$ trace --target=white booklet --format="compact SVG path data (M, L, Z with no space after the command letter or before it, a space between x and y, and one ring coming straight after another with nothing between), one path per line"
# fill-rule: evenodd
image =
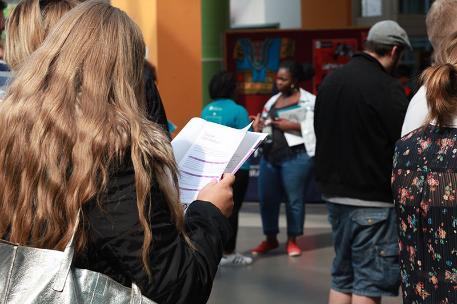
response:
M181 131L172 141L173 150L179 169L179 184L181 200L183 204L188 205L196 199L199 192L202 188L215 179L219 180L224 173L235 173L257 148L267 135L263 133L248 132L250 125L243 129L236 129L206 121L200 118L192 118Z
M305 121L306 116L308 112L306 108L298 105L297 106L287 107L288 108L278 110L278 117L286 119L291 121L301 123L299 122ZM288 131L283 133L288 144L290 147L298 145L305 143L304 139L301 131Z

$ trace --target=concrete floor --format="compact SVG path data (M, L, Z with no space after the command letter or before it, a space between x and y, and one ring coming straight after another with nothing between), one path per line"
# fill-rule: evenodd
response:
M327 221L327 215L325 205L321 204L309 204L306 208L305 235L299 239L300 246L304 251L301 257L291 258L285 254L284 245L286 239L284 210L282 210L280 221L281 233L279 237L281 244L279 248L266 255L256 258L253 264L247 267L220 267L215 280L212 293L208 303L215 304L231 304L246 303L255 304L259 303L266 304L274 303L301 304L314 304L327 303L327 296L330 284L330 267L333 256L330 227ZM261 223L258 208L258 203L245 203L240 214L240 226L237 247L238 251L248 253L249 249L256 246L262 239ZM382 304L401 304L401 297L397 298L384 298Z

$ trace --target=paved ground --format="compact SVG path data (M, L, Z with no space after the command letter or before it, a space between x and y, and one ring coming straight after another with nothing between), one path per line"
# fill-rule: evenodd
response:
M330 277L329 271L333 255L333 250L331 242L331 232L328 224L325 206L320 204L307 205L306 212L305 235L298 240L305 253L299 258L290 258L285 254L284 245L286 239L284 211L282 211L280 222L281 231L280 238L281 246L270 254L257 258L251 266L243 268L220 267L214 283L213 291L208 303L215 304L231 304L246 303L255 304L259 303L266 304L275 303L296 304L314 304L327 303L327 295L329 287ZM243 207L240 217L240 228L238 240L238 251L247 252L262 240L260 216L257 203L246 203ZM401 304L401 298L384 298L383 304Z

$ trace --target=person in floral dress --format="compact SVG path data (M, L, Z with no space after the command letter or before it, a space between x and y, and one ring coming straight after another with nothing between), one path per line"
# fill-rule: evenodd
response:
M398 221L399 242L403 300L410 304L427 303L440 304L457 303L457 204L456 194L457 186L457 32L445 41L436 57L436 63L424 72L422 79L426 88L429 111L429 123L407 135L397 142L394 158L394 165L392 179L392 186Z

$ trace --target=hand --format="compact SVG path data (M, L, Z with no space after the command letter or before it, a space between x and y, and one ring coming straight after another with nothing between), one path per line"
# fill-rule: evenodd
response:
M291 130L298 131L300 130L300 124L296 122L291 121L286 119L280 118L276 118L276 119L272 121L272 124L279 129L283 131L287 131Z
M254 132L261 132L264 127L264 122L261 118L260 113L255 116L252 115L248 117L253 121L253 123L252 125Z
M197 200L207 201L210 202L218 208L226 218L231 215L233 208L233 191L232 186L235 180L235 176L233 174L225 173L221 181L214 181L205 186L203 189L201 189L197 197Z

